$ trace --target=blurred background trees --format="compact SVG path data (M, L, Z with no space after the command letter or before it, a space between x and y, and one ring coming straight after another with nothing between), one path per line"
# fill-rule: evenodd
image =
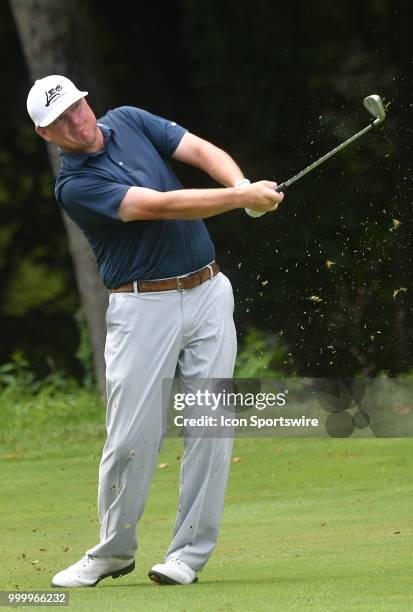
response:
M89 92L96 101L95 113L100 114L105 110L105 88L97 48L96 33L88 6L76 0L64 4L59 0L9 0L12 9L27 67L32 83L38 78L48 74L69 74L75 82L87 82ZM86 238L76 225L65 213L61 211L78 287L81 308L87 327L96 379L101 393L105 393L105 366L104 362L105 328L105 314L108 302L107 293L100 278L95 258ZM57 147L47 142L50 163L55 176L60 168L60 158Z
M0 363L10 361L18 353L40 377L58 368L82 380L92 369L86 324L91 324L76 269L60 212L53 198L53 177L44 143L35 135L24 104L33 78L61 70L90 92L89 101L98 112L123 104L137 105L176 121L230 151L252 181L264 178L282 181L367 124L369 119L361 100L370 93L380 93L388 107L388 118L382 127L330 161L291 188L278 212L254 222L238 210L206 222L217 246L218 259L233 282L236 300L236 318L241 344L251 328L252 345L276 346L277 370L315 376L375 375L383 370L392 376L413 368L412 284L411 111L411 52L406 1L389 3L384 0L309 3L302 0L286 3L239 0L177 0L166 3L107 5L104 12L97 0L86 0L79 11L70 12L71 27L62 34L62 15L55 18L56 32L47 33L57 55L31 57L23 54L10 6L0 2L0 34L3 86L0 149L0 322L1 326ZM213 182L195 170L176 164L177 173L186 186L210 186ZM47 26L35 12L58 1L23 3L34 11L27 25L29 34Z

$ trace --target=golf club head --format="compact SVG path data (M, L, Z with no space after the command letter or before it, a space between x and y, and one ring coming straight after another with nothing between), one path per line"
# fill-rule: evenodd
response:
M383 103L379 95L375 94L366 97L363 102L363 103L366 108L376 119L374 122L374 125L377 125L382 122L385 118L385 112L384 108Z

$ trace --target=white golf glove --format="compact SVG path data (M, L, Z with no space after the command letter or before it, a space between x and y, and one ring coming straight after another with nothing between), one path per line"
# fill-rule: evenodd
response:
M244 208L245 212L251 217L253 218L257 218L262 216L266 213L264 212L255 211L253 210L248 208ZM237 188L246 186L250 184L250 183L249 179L244 178L237 183L235 187Z

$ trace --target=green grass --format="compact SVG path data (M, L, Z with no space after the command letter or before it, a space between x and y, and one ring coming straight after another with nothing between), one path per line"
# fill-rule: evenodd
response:
M177 484L181 446L179 440L167 439L158 461L170 467L157 470L138 533L140 545L135 572L118 580L106 579L96 589L70 589L70 610L215 611L304 610L412 610L411 588L413 572L411 510L413 504L412 441L408 439L295 439L237 439L234 454L241 459L232 466L219 545L196 585L181 587L159 587L149 582L146 574L151 565L161 560L170 540L177 498ZM41 403L5 402L0 405L2 420L0 455L1 491L0 590L49 590L51 575L75 561L97 541L96 497L98 464L103 441L103 408L92 395L68 399L46 394Z

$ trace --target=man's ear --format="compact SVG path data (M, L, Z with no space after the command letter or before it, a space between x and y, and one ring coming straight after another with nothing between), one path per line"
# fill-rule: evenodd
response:
M47 128L36 126L35 129L36 133L41 137L47 141L51 141L51 139L48 134L47 132Z

